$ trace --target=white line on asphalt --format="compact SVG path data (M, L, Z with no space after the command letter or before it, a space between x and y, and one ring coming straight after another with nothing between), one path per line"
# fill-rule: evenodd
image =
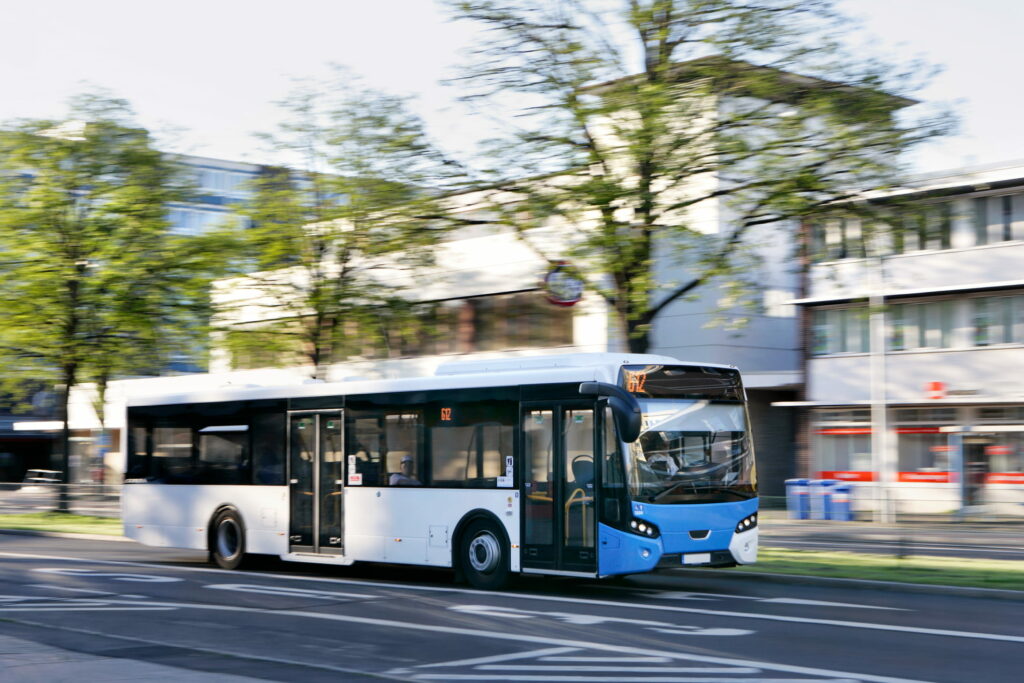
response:
M667 663L671 661L668 657L606 657L584 656L543 656L538 658L539 661L599 663L603 662L612 663Z
M415 675L416 680L472 681L535 681L543 683L701 683L856 683L872 679L862 678L853 679L847 678L784 679L772 678L725 678L668 677L664 676L650 677L629 677L615 676L611 677L593 676L503 675L464 674L450 675L436 674Z
M755 613L660 605L650 605L583 598L575 598L522 593L514 593L515 598L521 600L534 600L600 606L625 607L653 611L701 614L711 616L810 624L859 629L914 633L937 636L1024 643L1024 636L925 628L909 626ZM387 588L396 591L405 590L410 591L494 595L488 592L469 589L392 584L341 579L298 576L286 576L254 572L249 572L245 576L268 578ZM224 570L202 567L183 567L134 562L58 556L0 552L0 556L32 559L59 560L73 562L152 568L164 571L180 571L224 574Z
M639 668L635 666L585 666L533 665L527 664L499 665L484 665L473 667L479 670L539 671L556 672L603 672L607 673L620 672L643 673L695 673L754 674L761 673L762 669L750 667L645 667Z
M896 611L912 611L904 608L835 602L782 597L774 598L764 598L756 596L737 595L731 594L680 592L667 592L654 589L641 589L645 594L657 599L688 600L705 600L713 598L748 600L767 603L793 604L797 605L839 607Z
M302 597L332 600L345 599L375 599L380 596L369 594L348 593L305 589L248 584L208 584L204 588L269 595L283 597Z
M566 647L548 648L526 652L519 652L483 657L420 665L415 668L419 669L426 668L465 666L483 664L491 664L497 662L505 662L517 659L536 658L546 659L545 655L552 655L578 651L578 648Z
M112 592L77 588L70 587L53 584L29 584L30 587L72 592L110 596L126 597Z
M216 605L197 603L156 601L147 603L129 602L124 604L132 606L147 606L297 617L388 628L402 629L515 642L530 643L635 655L670 657L674 660L690 661L730 666L755 667L796 674L835 677L840 676L850 680L871 683L923 683L900 678L844 672L808 667L759 662L722 657L713 657L686 653L670 652L634 647L548 637L427 624L358 616L297 610L278 610L227 605ZM460 675L442 674L436 676L428 675L433 678L441 678L445 680L458 680ZM651 679L616 679L620 681L637 680L651 681ZM555 678L539 679L535 677L528 680L559 680ZM706 679L710 683L717 683L722 679ZM287 663L306 665L306 663L293 661ZM112 600L108 603L116 605L117 601ZM585 680L601 680L589 677ZM217 654L226 654L222 649ZM188 647L194 650L204 650Z

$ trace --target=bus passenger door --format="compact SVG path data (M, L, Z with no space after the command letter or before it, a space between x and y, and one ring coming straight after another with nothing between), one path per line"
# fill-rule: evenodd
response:
M331 554L343 553L343 533L344 529L342 492L343 472L342 412L338 410L289 412L289 452L288 456L290 501L289 530L289 551Z
M569 572L592 573L596 571L596 472L594 456L596 444L594 410L591 406L563 403L546 405L528 404L523 412L523 492L522 567Z

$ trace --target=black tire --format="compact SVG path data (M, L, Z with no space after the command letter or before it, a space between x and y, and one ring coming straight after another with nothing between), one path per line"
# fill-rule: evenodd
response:
M476 588L487 590L496 590L506 586L510 572L509 560L510 556L509 546L504 533L495 523L482 519L471 522L461 536L459 552L459 569L469 584Z
M230 509L219 512L215 517L211 528L210 543L210 552L215 563L221 568L231 570L241 567L245 559L245 529L240 517L236 511Z

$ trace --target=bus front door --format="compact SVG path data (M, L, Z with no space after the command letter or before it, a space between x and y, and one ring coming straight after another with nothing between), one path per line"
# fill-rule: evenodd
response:
M523 491L522 565L525 570L534 569L561 572L592 574L596 571L596 473L594 457L597 442L593 407L568 402L557 404L527 404L523 414Z
M289 551L326 554L341 554L343 550L344 512L342 496L343 471L342 410L289 412L289 508Z

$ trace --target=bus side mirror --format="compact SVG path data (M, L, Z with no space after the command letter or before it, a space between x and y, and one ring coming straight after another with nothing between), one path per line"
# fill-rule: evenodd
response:
M627 443L635 442L640 435L642 422L641 418L642 412L636 399L630 393L615 385L599 382L582 382L579 387L580 395L600 396L607 397L608 403L612 410L619 437Z

